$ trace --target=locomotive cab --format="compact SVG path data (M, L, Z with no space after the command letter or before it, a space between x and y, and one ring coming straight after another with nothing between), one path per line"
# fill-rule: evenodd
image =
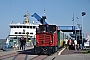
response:
M57 35L59 34L57 34L58 28L56 25L39 25L39 28L37 29L36 38L36 46L35 44L34 49L35 53L39 54L40 53L50 54L55 52L56 51L57 51L58 37Z
M56 30L56 25L39 25L38 32L36 33L44 33L42 32L50 33L54 33Z

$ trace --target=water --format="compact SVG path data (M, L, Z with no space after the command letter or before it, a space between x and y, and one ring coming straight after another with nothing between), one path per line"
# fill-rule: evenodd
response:
M6 39L0 39L0 48L5 48L6 46Z

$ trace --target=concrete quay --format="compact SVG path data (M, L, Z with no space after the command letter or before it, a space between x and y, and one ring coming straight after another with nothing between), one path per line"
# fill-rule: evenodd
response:
M61 49L60 53L61 53L60 55L56 54L49 56L43 60L90 60L90 53L88 54L82 54L80 49L78 52L77 50L73 50L63 49L63 51ZM1 51L0 54L0 60L15 60L21 59L24 60L28 60L32 59L32 58L37 56L38 55L33 55L34 51L33 53L33 47L27 47L25 51L19 50L3 51ZM18 56L18 55L20 52L24 52L23 53ZM19 56L18 57L18 58L15 57ZM40 58L39 60L41 60ZM19 52L19 53L18 54L18 52ZM17 59L15 59L15 58L16 58ZM38 59L37 58L37 60L38 60ZM61 51L62 51L62 52L61 52Z

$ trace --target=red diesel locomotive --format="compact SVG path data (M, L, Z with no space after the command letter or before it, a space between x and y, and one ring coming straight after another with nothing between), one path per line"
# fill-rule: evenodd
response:
M58 30L58 27L56 25L39 25L39 28L37 29L37 32L36 32L36 44L34 45L34 52L35 52L35 54L41 54L41 53L44 53L44 54L49 54L49 55L55 53L58 49L60 47L60 45L63 46L63 41L60 41L60 30ZM63 38L62 40L64 40ZM62 42L60 43L60 42ZM61 44L62 44L62 45Z

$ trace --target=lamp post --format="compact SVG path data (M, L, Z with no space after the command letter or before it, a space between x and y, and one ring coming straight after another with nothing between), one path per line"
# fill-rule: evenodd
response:
M79 29L79 41L80 39L80 31L81 27L80 29L80 24L77 24Z
M80 24L78 24L78 21L79 17L75 17L77 18L77 27L80 28ZM79 32L78 34L81 35L79 34L80 32L80 30ZM80 41L80 36L79 38ZM77 38L76 39L77 41Z
M73 19L72 17L73 25L73 30L74 28L74 13L73 15Z
M82 50L83 48L83 18L85 14L86 16L86 12L82 12L82 19L81 23L82 27Z
M77 40L76 29L76 27L74 25L74 13L73 15L73 20L72 18L73 24L73 30L75 31L74 36L75 34L75 40Z
M73 35L74 33L74 13L73 15L73 19L72 17L73 25Z

